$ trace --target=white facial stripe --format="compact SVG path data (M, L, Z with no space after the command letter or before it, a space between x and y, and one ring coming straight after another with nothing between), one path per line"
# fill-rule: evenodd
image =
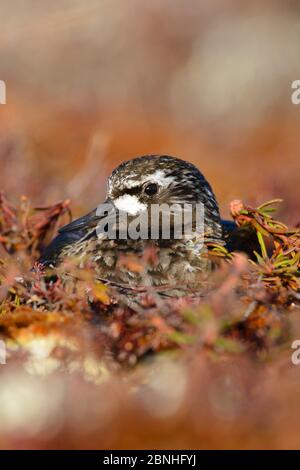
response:
M126 180L126 187L130 189L133 188L137 187L141 185L142 181L134 180Z
M115 206L120 210L128 213L131 215L136 215L141 212L147 208L144 204L140 203L137 197L132 195L124 194L126 195L121 196L114 201Z
M174 178L165 176L165 175L164 171L160 170L158 170L150 176L149 180L152 182L154 182L162 186L165 186L174 181Z
M164 187L168 185L170 183L174 181L174 177L166 177L164 171L160 170L157 170L156 172L139 180L127 180L126 183L126 187L131 188L137 187L143 184L148 181L150 182L148 183L156 183L161 186Z

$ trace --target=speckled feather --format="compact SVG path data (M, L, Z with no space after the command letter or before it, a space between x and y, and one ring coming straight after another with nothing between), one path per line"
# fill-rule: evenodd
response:
M111 240L103 238L95 232L99 219L96 209L85 216L60 229L59 233L46 250L41 260L44 265L56 265L66 257L76 258L81 266L88 260L92 260L96 267L97 276L102 279L131 286L150 285L189 285L196 284L201 276L211 270L211 262L205 255L207 251L205 243L200 245L197 237L191 240L179 239L159 240ZM127 199L147 208L151 204L182 204L187 203L192 204L203 203L205 210L205 241L222 242L222 225L216 200L210 185L200 171L192 164L174 157L149 155L137 158L123 163L113 171L108 181L107 200L116 207ZM158 193L150 197L144 192L145 184L154 183L159 186ZM144 269L139 269L133 259L137 260ZM149 252L156 255L149 257Z

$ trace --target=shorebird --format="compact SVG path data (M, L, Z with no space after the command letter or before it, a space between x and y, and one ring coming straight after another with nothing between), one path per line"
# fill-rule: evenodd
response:
M95 267L97 278L110 282L132 287L141 286L196 286L201 276L210 272L212 267L212 261L207 255L207 243L225 244L225 239L234 227L234 222L222 222L215 196L209 183L200 171L192 164L181 159L163 155L147 155L124 162L114 170L108 180L107 189L107 198L102 205L80 218L61 228L57 236L46 249L39 261L45 266L56 266L66 258L73 258L82 267L87 261L91 261ZM148 225L143 237L130 237L126 226L126 237L119 237L121 229L120 214L127 216L127 224L136 223L136 219L146 213L145 221ZM183 232L181 237L176 237L176 214L184 207L189 207L193 232L187 236ZM149 215L153 207L164 208L160 214L158 223L159 227L154 238L150 236L149 228L153 223L153 217ZM168 237L162 236L162 215L168 207L172 208L169 215L170 230ZM104 230L99 230L99 224L103 226L103 220L108 223L113 220L114 237L108 237ZM197 207L203 208L203 218L200 232L195 227L195 211ZM107 220L101 211L104 206Z

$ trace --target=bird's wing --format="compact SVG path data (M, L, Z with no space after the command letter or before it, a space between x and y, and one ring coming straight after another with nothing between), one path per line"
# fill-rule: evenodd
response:
M97 225L99 218L96 213L96 209L94 209L94 210L87 214L79 218L74 220L68 224L64 226L59 229L59 233L78 232L84 231Z
M227 240L235 229L237 229L237 226L234 221L225 220L221 220L223 233L223 238L226 242Z
M115 210L114 205L107 199L103 204L101 210L101 206L85 215L60 228L57 235L43 252L39 262L46 266L58 264L61 252L68 246L72 245L85 238L95 236L95 231L100 221L105 217L109 215L113 215Z
M45 266L55 265L58 261L62 250L69 246L74 244L85 237L92 235L94 232L93 228L95 228L100 218L96 214L96 209L88 214L75 220L59 229L59 231L57 235L44 250L38 262L41 263Z
M223 238L226 243L226 247L229 252L242 252L248 255L248 257L252 259L256 259L254 251L260 253L260 247L257 236L256 231L253 227L244 225L240 227L235 224L235 222L226 220L222 220Z

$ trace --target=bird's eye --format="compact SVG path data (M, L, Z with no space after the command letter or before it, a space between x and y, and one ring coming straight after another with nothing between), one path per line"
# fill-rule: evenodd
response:
M152 196L156 194L158 191L158 185L155 183L150 183L145 186L144 191L148 196Z

